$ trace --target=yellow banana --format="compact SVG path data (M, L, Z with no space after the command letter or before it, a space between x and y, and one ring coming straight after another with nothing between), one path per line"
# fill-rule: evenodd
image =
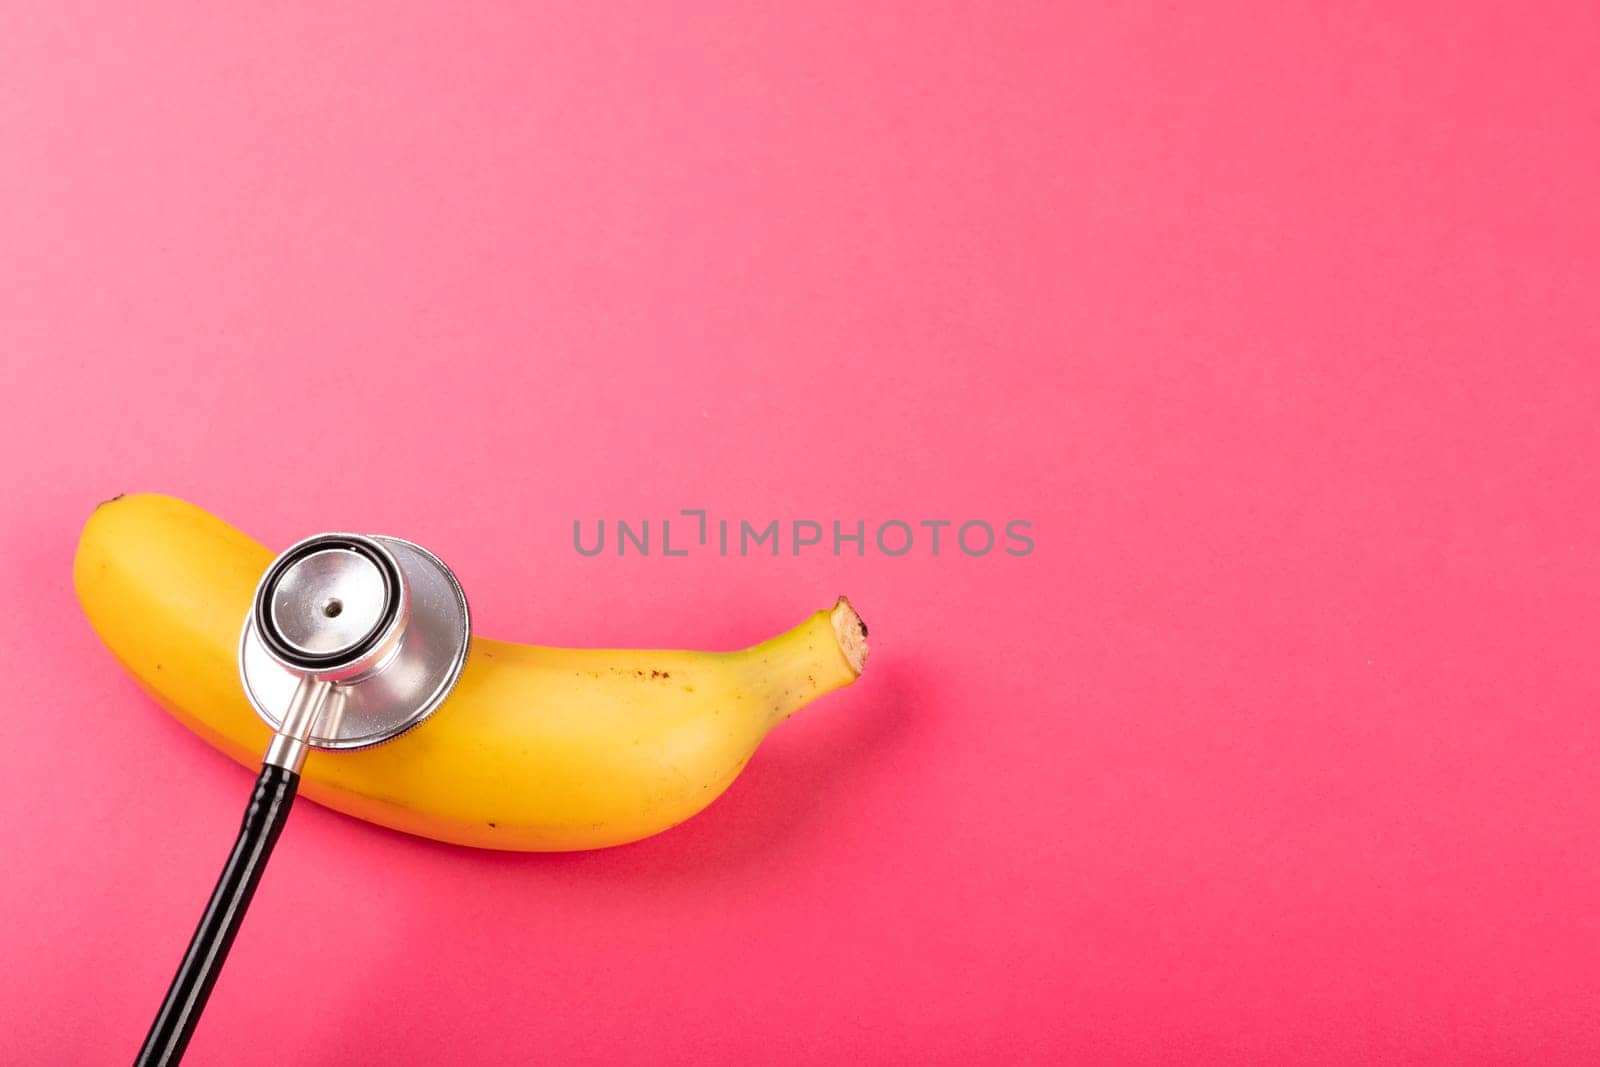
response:
M304 767L301 794L343 812L400 830L448 842L506 850L576 850L622 844L662 831L696 814L728 787L771 727L816 697L854 681L866 659L865 627L844 597L763 644L737 652L570 649L512 644L474 637L463 675L445 704L420 728L378 748L344 753L312 752ZM145 494L120 497L97 508L82 531L74 566L75 589L94 630L139 683L187 727L237 761L255 768L271 735L243 696L235 663L240 633L257 582L274 553L216 517L175 497Z

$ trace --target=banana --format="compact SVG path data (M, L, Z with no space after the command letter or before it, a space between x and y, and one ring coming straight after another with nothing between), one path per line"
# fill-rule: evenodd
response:
M402 831L448 842L501 850L550 851L589 849L635 841L674 826L700 811L730 786L770 728L818 696L851 683L865 664L866 628L845 598L764 643L736 652L636 651L541 647L474 638L460 682L442 707L419 728L378 748L349 752L311 752L303 770L301 794L336 810ZM246 766L257 767L271 735L244 697L235 663L239 636L257 582L274 555L270 550L204 510L171 496L125 495L97 507L82 532L74 564L74 585L84 612L104 643L138 682L179 721L219 750Z

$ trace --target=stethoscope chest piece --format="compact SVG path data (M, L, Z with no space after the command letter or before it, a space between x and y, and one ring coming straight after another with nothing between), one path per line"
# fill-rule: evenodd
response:
M471 636L466 598L452 573L435 555L410 542L390 537L324 533L293 546L277 558L260 581L240 642L240 670L246 696L261 718L280 736L302 734L306 746L329 749L357 749L389 741L422 722L446 697L461 673Z

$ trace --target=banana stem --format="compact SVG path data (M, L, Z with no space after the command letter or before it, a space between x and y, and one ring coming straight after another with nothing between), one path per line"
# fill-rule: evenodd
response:
M769 694L771 721L778 722L822 694L849 684L863 671L868 654L867 627L847 599L841 596L834 606L817 612L795 627L743 652L754 677L754 688Z
M860 675L864 668L869 651L867 641L868 627L845 596L841 595L833 608L829 610L828 615L842 654L851 668L851 680Z

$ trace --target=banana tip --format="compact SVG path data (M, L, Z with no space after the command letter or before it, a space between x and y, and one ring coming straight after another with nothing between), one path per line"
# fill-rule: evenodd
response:
M846 597L840 596L830 613L830 618L840 649L854 672L859 675L863 669L869 653L867 639L868 627Z

